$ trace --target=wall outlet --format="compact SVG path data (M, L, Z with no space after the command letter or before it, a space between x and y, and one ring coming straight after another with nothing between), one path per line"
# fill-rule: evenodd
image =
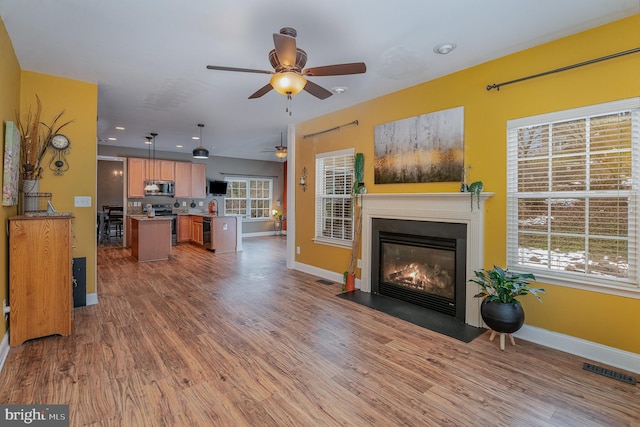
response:
M357 259L357 268L362 268L362 261L361 259Z
M296 248L296 254L300 254L300 248L298 245Z
M91 196L75 196L74 199L74 207L91 207Z
M182 207L186 207L186 201L182 201Z
M203 205L203 201L199 201L198 204L201 208Z

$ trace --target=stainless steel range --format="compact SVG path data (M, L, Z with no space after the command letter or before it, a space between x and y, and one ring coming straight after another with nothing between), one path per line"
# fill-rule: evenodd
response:
M170 217L172 218L171 224L172 244L173 246L177 245L177 215L173 214L173 208L171 204L153 204L152 207L155 213L155 216ZM146 208L147 207L143 208L143 213L146 214L147 212Z

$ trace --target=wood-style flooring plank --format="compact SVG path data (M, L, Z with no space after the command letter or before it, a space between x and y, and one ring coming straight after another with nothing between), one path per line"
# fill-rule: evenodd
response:
M98 305L74 309L74 331L71 336L40 338L11 349L0 377L0 403L70 404L71 426L489 426L640 426L640 388L582 370L582 358L521 340L502 351L484 335L467 344L335 296L342 284L318 284L317 277L285 268L285 239L277 236L244 239L242 253L216 254L186 243L173 248L169 261L137 263L126 249L113 245L98 246Z

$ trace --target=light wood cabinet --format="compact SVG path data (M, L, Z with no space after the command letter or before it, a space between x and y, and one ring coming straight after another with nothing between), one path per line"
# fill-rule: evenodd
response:
M191 241L198 244L203 245L203 218L196 216L192 216L191 229Z
M30 339L57 334L65 336L72 334L72 281L71 216L58 216L38 217L16 216L9 219L9 240L10 326L10 347L18 346Z
M191 197L198 198L206 198L207 189L206 168L205 164L194 163L190 166L192 166L191 177L192 175L191 193Z
M154 171L153 177L158 180L167 181L175 181L176 178L175 173L175 166L176 162L168 160L155 160Z
M127 180L128 198L144 198L144 183L146 175L147 160L139 158L127 158Z
M191 225L192 223L191 216L187 215L179 215L178 218L177 241L179 243L189 242L191 239Z
M175 198L182 198L191 197L192 171L192 164L185 162L175 162Z

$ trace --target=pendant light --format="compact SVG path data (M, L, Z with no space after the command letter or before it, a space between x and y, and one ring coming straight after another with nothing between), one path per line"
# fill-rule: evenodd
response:
M204 124L199 124L197 125L200 129L200 145L196 148L193 151L193 158L200 159L208 159L209 155L209 151L205 148L202 145L202 130L204 126Z
M159 190L158 186L155 183L152 174L151 149L151 145L154 145L154 158L155 156L155 145L152 141L153 137L151 136L146 136L146 143L148 146L148 163L147 178L145 182L144 192L158 192ZM153 135L155 134L150 134Z

